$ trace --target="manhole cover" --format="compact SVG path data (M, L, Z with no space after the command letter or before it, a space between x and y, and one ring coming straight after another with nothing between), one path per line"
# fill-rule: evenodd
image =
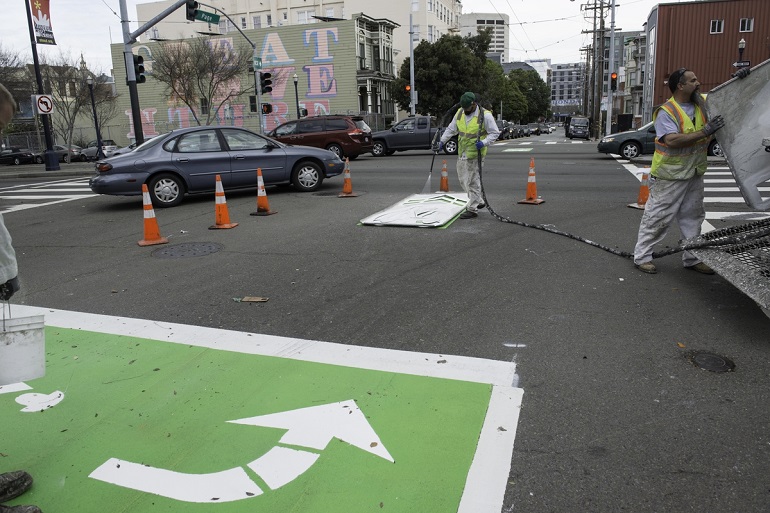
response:
M318 196L327 197L332 196L336 197L339 193L339 191L325 191L321 192L313 193L313 195Z
M185 258L205 256L220 251L224 246L218 243L204 242L198 243L182 243L160 248L152 252L152 256L162 258Z
M703 352L697 352L690 357L694 365L704 370L715 372L729 372L734 370L735 364L729 359L725 357L711 353Z

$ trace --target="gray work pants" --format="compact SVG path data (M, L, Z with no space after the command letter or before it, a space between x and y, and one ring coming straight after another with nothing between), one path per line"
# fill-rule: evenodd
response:
M676 221L684 240L700 235L702 223L705 219L704 196L704 180L702 175L686 180L669 180L650 178L649 190L650 194L640 224L637 243L634 252L634 263L638 265L652 260L653 247L664 239L672 222ZM697 264L699 260L689 251L684 251L682 257L683 265L687 267Z
M478 157L470 158L465 158L461 155L458 159L457 164L457 168L458 178L462 188L469 198L469 203L465 210L473 212L477 211L478 207L483 201L481 193L481 184L478 166ZM483 156L482 158L482 166L483 164Z

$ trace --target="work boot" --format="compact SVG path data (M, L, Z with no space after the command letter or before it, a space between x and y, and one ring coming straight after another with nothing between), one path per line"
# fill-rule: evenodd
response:
M0 505L0 513L43 513L37 506L31 505L8 506Z
M478 213L466 210L458 217L461 219L467 219L474 218L478 217Z
M485 208L486 206L486 204L482 202L483 203L481 203L477 206L477 210L478 209L480 210Z
M685 269L692 270L703 274L712 275L716 272L706 264L701 262L700 262L692 266L686 266Z
M3 503L13 499L19 496L25 492L31 487L33 480L31 476L26 471L13 471L0 474L0 503Z
M655 266L652 262L646 262L635 266L641 271L645 273L652 274L656 274L657 270Z

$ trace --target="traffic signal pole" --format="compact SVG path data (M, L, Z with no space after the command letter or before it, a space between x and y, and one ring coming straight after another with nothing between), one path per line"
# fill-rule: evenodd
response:
M612 74L615 73L615 0L611 0L610 40L608 78L608 85L607 120L605 130L605 135L610 135L612 132L612 117L614 98L613 99Z

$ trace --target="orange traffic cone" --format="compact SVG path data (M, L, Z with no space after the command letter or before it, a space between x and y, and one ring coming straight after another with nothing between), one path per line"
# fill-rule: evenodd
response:
M347 157L345 163L343 188L342 192L338 194L338 197L357 197L357 194L353 193L349 167L349 160Z
M524 204L530 204L537 205L544 202L545 200L538 198L536 182L535 169L534 158L532 157L530 162L530 166L528 176L527 190L527 194L526 199L520 201L517 203Z
M631 208L641 209L644 210L646 203L649 198L649 188L648 184L649 180L649 174L645 172L642 176L637 202L626 205Z
M448 179L447 166L447 161L443 159L442 164L441 174L440 187L440 192L444 192L448 193L449 191Z
M269 205L264 185L261 168L257 168L257 184L258 190L257 207L257 211L249 214L253 216L265 216L277 213L276 211L271 211Z
M144 217L144 239L138 241L138 245L143 246L162 244L168 243L168 239L160 236L159 228L151 201L148 188L146 184L142 184L143 207Z
M215 225L209 227L209 229L227 229L236 227L240 223L231 223L230 220L225 195L221 181L221 177L217 173L216 178L215 207Z

